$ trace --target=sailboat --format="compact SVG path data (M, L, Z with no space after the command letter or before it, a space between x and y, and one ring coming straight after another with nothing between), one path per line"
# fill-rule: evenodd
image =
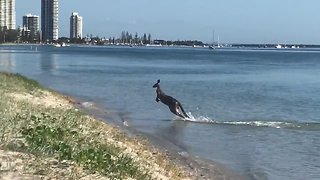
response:
M220 44L220 40L218 35L218 39L217 46L215 47L220 48L223 46L221 45Z
M215 43L214 38L215 31L213 29L213 41L211 46L209 46L209 49L213 49L214 51L215 47Z
M219 42L220 40L218 35L218 40L216 44L214 37L215 37L215 32L213 29L213 41L212 46L209 46L209 49L213 49L222 48L223 47Z

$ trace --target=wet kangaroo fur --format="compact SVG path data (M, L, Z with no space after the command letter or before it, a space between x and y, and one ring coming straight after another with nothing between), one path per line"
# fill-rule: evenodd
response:
M174 98L165 94L160 88L160 80L158 80L156 84L153 85L153 88L157 88L156 91L157 94L156 101L157 102L161 101L162 103L167 105L169 108L171 112L180 117L184 119L186 118L190 118L185 112L180 102ZM180 113L179 109L181 110L182 114Z

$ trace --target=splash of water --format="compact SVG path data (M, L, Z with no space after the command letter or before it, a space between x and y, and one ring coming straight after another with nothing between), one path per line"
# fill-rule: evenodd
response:
M290 128L290 127L294 128L298 128L302 127L298 124L287 122L269 121L233 121L228 121L224 122L220 122L216 124L236 125L244 125L258 127L266 127L281 128L285 127Z
M183 119L184 121L188 121L200 123L214 123L216 122L208 117L202 116L197 117L193 116L191 112L189 112L186 114L190 117L188 118Z
M276 121L270 121L258 120L254 121L250 120L246 121L222 121L214 120L208 117L202 116L197 117L191 114L193 113L189 112L186 114L190 117L189 118L181 119L179 120L190 122L198 123L213 124L220 125L241 126L262 127L267 127L280 129L281 128L299 129L310 130L320 130L320 123L316 122L296 122Z

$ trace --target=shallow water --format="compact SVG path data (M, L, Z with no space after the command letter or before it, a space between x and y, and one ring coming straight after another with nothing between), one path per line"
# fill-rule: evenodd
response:
M87 47L78 47L56 48L48 46L0 46L0 71L17 72L37 80L46 86L89 102L94 102L104 109L119 111L123 120L127 121L129 126L141 132L161 137L179 146L185 151L202 158L219 162L250 179L320 179L320 173L320 71L320 50L302 49L298 51L233 49L212 51L205 49L179 48L155 48ZM161 88L165 93L174 97L180 101L185 109L193 118L186 122L173 116L165 105L155 102L155 91L152 87L157 79L161 79Z

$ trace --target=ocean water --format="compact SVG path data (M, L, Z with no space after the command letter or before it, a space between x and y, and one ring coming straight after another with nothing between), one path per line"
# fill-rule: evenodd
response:
M45 86L94 104L109 111L118 112L131 128L149 135L160 137L178 146L184 151L201 158L218 162L249 179L291 180L296 179L320 179L320 49L281 50L241 49L219 49L214 51L207 49L194 48L106 47L74 46L63 48L56 48L49 46L40 46L24 45L22 46L0 46L0 71L16 72L37 80ZM159 79L161 79L161 88L165 93L178 99L192 118L190 121L184 121L176 118L164 104L155 102L156 94L152 86Z

